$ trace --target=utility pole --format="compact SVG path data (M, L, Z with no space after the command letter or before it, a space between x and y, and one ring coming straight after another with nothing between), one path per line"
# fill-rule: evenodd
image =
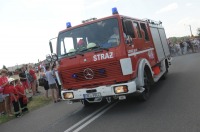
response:
M192 38L193 36L191 26L192 25L189 25L191 36Z

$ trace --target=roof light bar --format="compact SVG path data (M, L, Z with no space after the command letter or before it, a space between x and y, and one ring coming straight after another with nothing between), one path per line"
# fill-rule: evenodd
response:
M84 23L96 20L98 18L89 18L91 19L83 20L82 23Z

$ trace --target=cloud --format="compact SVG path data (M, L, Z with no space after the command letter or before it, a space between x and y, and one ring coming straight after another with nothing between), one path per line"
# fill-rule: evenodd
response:
M91 3L87 6L85 7L88 9L90 9L98 7L107 3L108 2L110 1L107 0L100 0L102 1L98 1Z
M177 24L180 25L184 25L192 23L190 22L193 21L190 17L184 17L186 18L181 18L183 19L179 20Z
M192 3L186 3L185 5L188 7L192 6Z
M66 28L65 23L68 21L72 22L72 26L82 22L81 21L84 14L83 10L84 6L84 0L59 0L59 2L55 0L41 0L43 1L37 0L19 0L16 2L14 1L5 3L3 8L0 8L0 16L1 20L0 29L0 48L1 46L0 61L1 59L0 68L1 68L3 64L7 66L11 66L17 63L19 64L31 62L37 62L38 59L44 59L46 54L50 53L48 42L50 38L57 36L58 32Z
M178 33L176 34L180 34L180 32L182 36L187 35L189 35L190 34L189 25L191 25L191 29L194 36L195 35L197 34L196 29L200 27L200 18L192 17L187 17L180 19L175 25L176 28L173 28L177 30L178 31L174 31Z
M198 18L186 17L181 19L180 19L177 24L182 25L190 25L188 24L200 25L197 23L200 23L200 19Z
M158 14L169 12L177 9L178 8L178 4L177 3L173 3L169 5L167 5L167 6L162 8L155 13Z

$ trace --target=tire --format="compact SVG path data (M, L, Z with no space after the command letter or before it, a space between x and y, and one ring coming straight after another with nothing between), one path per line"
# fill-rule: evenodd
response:
M146 89L139 95L139 101L147 101L149 99L150 95L150 88L151 86L150 77L147 71L145 69L144 74L144 87L142 87Z

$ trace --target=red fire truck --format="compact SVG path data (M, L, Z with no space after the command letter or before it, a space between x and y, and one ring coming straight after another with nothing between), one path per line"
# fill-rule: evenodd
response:
M111 16L100 19L93 18L88 20L82 21L82 24L72 27L69 21L65 30L59 32L57 39L56 54L54 53L51 55L47 56L47 60L57 61L59 65L58 71L59 79L62 85L61 95L63 100L67 100L70 102L81 102L86 106L92 103L100 102L105 98L109 103L113 99L123 100L129 95L138 94L138 98L144 101L148 99L151 86L160 79L166 77L170 63L170 53L164 28L162 26L162 22L158 22L148 19L142 20L120 15L118 13L117 9L113 7ZM51 41L50 39L50 47L52 53L53 51Z

